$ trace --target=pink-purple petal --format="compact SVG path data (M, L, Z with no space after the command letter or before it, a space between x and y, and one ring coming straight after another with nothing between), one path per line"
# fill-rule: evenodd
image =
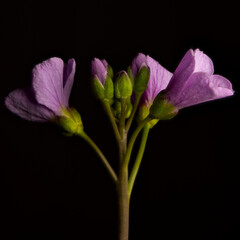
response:
M64 102L64 105L67 106L68 106L69 99L71 91L73 84L75 72L76 67L76 63L74 59L70 59L67 64L64 65L63 83Z
M175 98L171 103L178 108L188 107L189 106L194 105L208 101L224 97L229 96L233 94L233 91L229 87L228 83L224 84L223 85L222 77L219 81L214 77L212 80L212 76L206 73L202 72L198 72L193 74L192 74L188 81L187 85L185 87L182 91L178 98Z
M204 72L209 74L213 74L214 72L214 68L212 60L205 54L201 51L198 49L197 48L194 52L195 60L195 67L194 72Z
M173 102L172 100L173 105L177 107L177 108L181 108L197 104L206 101L210 100L214 97L214 93L212 89L210 87L210 82L209 75L205 73L199 73L199 72L191 75L189 79L188 83L182 91L178 98L175 98Z
M104 86L105 82L107 75L107 67L104 65L106 65L106 61L101 61L100 59L96 58L94 58L91 63L91 69L93 79L94 77L98 78L98 79Z
M227 88L233 91L232 89L232 85L230 81L224 77L216 74L210 76L211 82L212 87L218 87Z
M227 96L231 96L235 93L234 92L232 88L232 85L230 81L222 76L218 75L211 75L210 78L210 83L211 89L212 87L214 91L216 96L218 96L218 98L227 97Z
M142 99L148 106L152 104L153 101L160 91L164 90L167 86L172 76L172 73L167 70L163 67L155 60L149 56L146 57L147 61L147 65L150 69L150 76L147 88L144 93L142 97Z
M139 53L134 59L132 62L131 67L131 69L133 77L136 77L137 74L143 65L147 66L147 56L141 53Z
M104 59L103 58L102 62L106 69L108 68L108 64L106 60Z
M23 89L17 89L11 92L5 99L5 104L8 109L15 114L26 120L33 121L41 122L45 122L54 117L54 113L50 110L44 106L38 104L34 98L34 94L32 89L30 88L27 88Z
M56 113L58 113L62 105L64 105L63 84L63 74L64 64L62 59L54 57L47 60L35 66L32 73L32 86L35 91L36 97L37 102L47 107Z
M192 49L190 49L185 55L179 64L175 71L171 80L170 81L168 86L166 90L168 95L169 100L171 101L171 100L179 95L184 87L188 79L194 71L195 67L194 53Z

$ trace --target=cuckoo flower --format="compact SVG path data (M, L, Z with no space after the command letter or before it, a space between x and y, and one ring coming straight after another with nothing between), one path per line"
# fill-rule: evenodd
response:
M68 104L69 98L73 83L75 71L75 59L70 59L66 65L60 58L53 57L35 66L32 72L32 83L31 87L17 89L13 91L6 97L5 102L6 105L9 110L26 120L42 122L48 121L53 119L59 116L68 116Z
M158 93L166 88L172 76L172 73L171 73L163 67L155 60L149 56L141 53L139 53L134 59L131 66L131 68L132 74L134 79L138 73L141 69L141 68L145 66L149 68L150 70L149 80L147 86L147 87L143 94L141 98L141 103L147 106L148 110L149 109Z
M108 64L106 60L101 60L97 58L94 58L91 63L91 71L93 82L93 86L96 96L100 99L107 99L109 100L113 98L113 93L114 89L113 88L113 84L112 79L111 79L113 74L111 66L109 65Z
M190 49L185 55L178 66L174 73L172 78L166 90L166 96L167 100L173 104L178 109L186 107L204 102L233 95L233 90L230 81L223 77L219 75L214 74L214 69L212 60L206 55L198 49L194 50Z
M172 77L164 93L159 94L154 103L154 105L151 110L152 115L156 117L162 118L164 114L166 118L169 113L170 117L175 115L179 109L190 106L195 105L200 103L217 99L233 95L234 92L231 85L230 81L223 77L222 76L213 74L214 70L213 63L211 59L201 51L198 49L194 50L190 49L185 55L179 64Z

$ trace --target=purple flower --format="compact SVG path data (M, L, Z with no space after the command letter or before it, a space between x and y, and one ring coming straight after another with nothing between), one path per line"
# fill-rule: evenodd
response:
M212 100L229 96L233 95L234 92L231 85L230 81L223 77L222 76L213 74L214 70L213 63L210 58L198 49L194 50L190 49L185 55L178 66L173 75L166 89L166 92L164 98L176 108L179 109L193 105Z
M32 72L32 86L27 88L16 89L7 96L5 100L6 107L11 111L24 119L32 121L44 122L52 119L58 116L64 116L64 109L68 108L68 104L69 98L73 83L75 71L75 59L70 59L66 65L60 58L53 57L35 66Z
M91 63L91 68L92 78L97 78L104 87L105 82L108 72L108 64L106 60L101 60L97 58L94 58Z
M149 109L153 102L153 101L160 91L164 90L167 86L172 76L172 73L171 73L163 67L155 60L149 56L147 54L147 56L141 53L139 53L134 59L131 66L131 68L132 74L134 79L138 73L143 66L147 66L150 70L150 75L147 87L141 98L141 103L145 104Z

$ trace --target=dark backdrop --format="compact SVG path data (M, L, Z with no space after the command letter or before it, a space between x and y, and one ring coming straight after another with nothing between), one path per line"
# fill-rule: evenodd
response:
M157 60L166 68L173 72L188 48L199 48L212 58L215 66L215 72L231 80L235 93L234 97L207 103L181 110L178 116L171 121L159 123L151 132L141 168L132 196L131 206L130 239L184 239L225 240L240 239L239 226L240 203L239 152L240 115L239 100L239 67L240 63L239 10L236 1L161 1L103 1L65 1L64 3L47 1L22 1L5 3L0 9L1 73L1 161L1 217L3 221L1 235L7 234L1 239L117 239L117 214L116 193L113 185L97 157L81 139L63 137L52 125L27 122L10 113L3 105L4 97L13 89L29 85L31 70L35 64L53 56L61 57L66 61L70 58L75 57L77 65L75 80L70 102L81 113L86 132L96 141L117 170L117 150L109 123L100 106L91 93L90 82L90 62L93 57L106 58L116 72L126 68L138 52L148 54Z

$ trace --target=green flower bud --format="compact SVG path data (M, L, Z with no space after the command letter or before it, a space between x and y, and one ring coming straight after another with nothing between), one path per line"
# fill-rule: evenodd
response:
M107 76L105 82L104 89L104 93L105 99L110 100L113 98L114 94L114 88L112 78L109 76Z
M96 97L100 99L104 99L105 95L105 91L104 87L100 81L99 81L97 77L94 77L93 80L93 85L92 83L94 94L95 92Z
M123 72L120 72L118 77L117 78L115 82L115 94L116 98L120 99L124 99L129 98L132 94L132 92L133 88L132 83L128 75L125 71L121 71Z
M93 89L95 94L98 99L103 100L111 100L113 98L114 94L114 89L112 79L107 75L104 85L100 82L98 78L96 77L93 78Z
M159 93L156 98L155 98L153 103L150 109L150 114L152 118L162 120L168 120L172 118L177 115L178 111L178 109L170 103L164 98L164 94L163 93Z
M121 102L117 100L115 100L114 105L114 114L117 119L120 119L121 113Z
M73 108L71 108L67 109L65 108L61 110L61 111L63 115L62 116L58 116L56 120L57 120L58 125L62 128L67 135L77 135L82 133L83 131L83 126L82 122L81 117L77 110Z
M109 65L108 64L107 70L108 74L111 79L113 78L113 70L111 66Z
M139 107L138 117L138 121L140 122L146 118L147 118L147 117L149 114L149 108L145 105L143 103L143 105ZM148 122L150 128L151 128L156 125L159 120L160 119L154 119Z
M130 117L133 107L132 103L131 102L130 100L126 107L127 109L126 108L127 112L126 115L126 119Z
M131 67L129 66L127 70L128 75L132 83L133 86L134 84L134 76L133 78Z
M121 115L121 102L118 100L117 99L114 103L114 114L117 119L120 119ZM126 115L126 119L130 117L132 110L133 107L131 102L129 98L129 102L126 105L125 111L127 111Z
M91 66L91 70L93 82L92 87L93 85L93 91L94 91L97 98L101 100L107 101L112 100L114 94L114 89L112 79L113 75L113 71L111 67L106 61L107 60L102 60L95 58L92 61Z
M149 111L148 107L144 104L140 106L139 107L138 116L138 120L142 121L143 120L149 115Z
M143 66L139 71L134 80L134 85L133 89L134 93L139 94L141 94L146 90L148 83L150 75L150 68L146 66Z

